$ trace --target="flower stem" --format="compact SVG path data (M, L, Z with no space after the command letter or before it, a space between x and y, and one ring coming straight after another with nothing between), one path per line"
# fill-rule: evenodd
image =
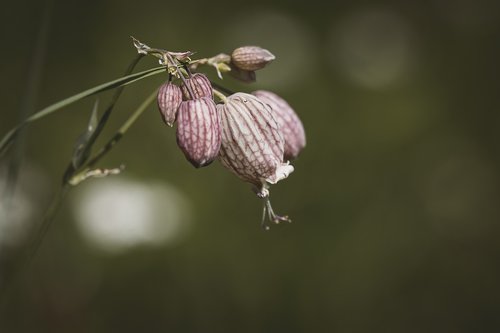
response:
M99 120L95 129L90 136L86 142L81 153L82 158L76 163L74 159L69 163L63 176L63 181L65 184L86 161L90 154L92 147L104 128L113 110L116 103L124 90L124 86L121 86L116 89L108 106ZM138 54L132 61L128 67L124 74L125 76L130 74L138 63L144 56L143 54Z
M225 95L219 91L215 89L212 89L213 92L215 96L217 96L221 101L226 102L227 99Z
M210 81L213 87L217 88L216 89L221 91L229 95L231 95L235 93L235 92L216 83L212 81Z
M165 68L164 66L160 66L140 72L128 75L94 87L64 99L42 109L20 123L4 135L0 143L0 157L2 157L12 143L17 133L27 125L30 123L40 119L84 98L118 87L136 82L150 76L164 72Z
M111 150L114 146L125 134L128 130L143 113L147 108L155 99L157 95L157 89L151 95L147 97L125 122L103 148L101 148L97 154L91 159L89 161L86 165L87 168L91 168L105 155Z
M195 97L195 96L190 86L191 85L188 85L181 70L179 69L178 65L172 56L167 52L166 55L168 59L169 62L175 67L178 74L178 75L183 82L186 88L187 89L191 99L194 99Z

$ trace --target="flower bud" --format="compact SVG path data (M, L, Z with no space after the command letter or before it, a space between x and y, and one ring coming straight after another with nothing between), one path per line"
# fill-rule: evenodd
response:
M185 101L186 100L195 99L205 97L213 98L212 86L209 79L205 75L200 73L196 73L189 78L187 78L181 86ZM192 92L193 96L190 96Z
M238 68L247 71L254 71L262 68L275 59L275 57L272 53L267 50L257 46L244 46L236 49L232 52L231 59L232 63Z
M217 112L215 103L211 98L203 97L193 100L183 101L180 105L178 115L177 138L177 144L191 164L197 168L209 165L218 155L221 143L221 133L220 118Z
M301 150L305 147L306 143L305 131L302 123L298 116L286 101L277 95L268 91L260 90L252 92L252 94L258 97L261 101L270 106L272 113L279 125L283 135L285 143L284 148L284 160L291 160L296 158L299 154Z
M177 112L180 104L182 101L182 93L180 88L176 85L170 82L167 82L160 87L158 93L157 99L158 107L163 119L166 124L172 127L176 119Z
M222 164L243 180L256 185L259 189L266 182L273 184L286 177L293 171L293 167L287 163L283 163L284 141L276 121L272 115L270 108L255 96L243 93L235 93L227 98L226 102L217 105L217 109L220 113L222 129L222 142L219 157Z

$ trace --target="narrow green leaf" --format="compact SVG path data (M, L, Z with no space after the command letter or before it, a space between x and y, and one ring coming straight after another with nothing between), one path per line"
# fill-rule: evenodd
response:
M122 86L127 85L142 79L165 71L164 65L159 67L153 68L148 70L133 74L108 82L87 90L63 100L45 108L41 110L32 116L28 118L25 122L31 122L46 116L63 107L89 96L111 89Z
M88 158L89 150L85 149L90 139L95 131L97 127L98 121L98 108L99 100L97 99L94 105L88 125L84 132L80 135L76 142L71 162L72 162L73 168L76 169L80 167L82 162Z
M130 84L150 76L158 74L165 71L165 66L160 66L140 72L125 76L117 79L97 86L84 91L60 101L53 104L39 111L28 118L9 131L2 139L0 142L0 158L4 154L7 148L14 138L17 133L25 126L29 123L37 120L49 115L62 108L89 96L91 96L111 89Z
M156 90L149 95L129 117L110 140L86 165L89 168L94 167L97 162L112 149L115 144L124 136L129 129L152 103L156 100L158 90Z

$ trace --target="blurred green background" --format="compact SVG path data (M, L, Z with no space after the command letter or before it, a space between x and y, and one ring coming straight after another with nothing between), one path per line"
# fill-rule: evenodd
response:
M70 191L31 265L6 289L5 278L22 259L21 250L58 188L77 136L85 129L95 98L86 99L30 126L25 133L19 178L12 203L0 202L0 272L1 296L0 332L489 332L500 326L500 203L500 116L499 111L500 7L496 1L439 0L423 1L289 1L217 2L149 1L55 1L48 7L46 40L36 51L47 1L20 1L4 3L0 16L2 51L0 65L0 132L2 136L20 120L20 110L38 109L82 90L121 76L135 52L128 36L133 35L149 45L181 51L193 50L200 58L230 51L237 46L257 44L270 50L278 59L259 73L257 83L245 86L228 77L221 83L234 90L272 89L294 106L306 129L308 145L294 165L295 173L270 190L275 211L292 216L293 222L264 232L260 227L261 203L247 186L217 163L197 171L186 160L175 144L175 130L164 126L155 107L151 107L99 166L108 168L126 165L121 176L90 180ZM98 146L104 143L143 99L166 79L160 74L127 87ZM0 185L5 186L7 158L0 161ZM137 71L158 65L154 59L145 59ZM110 97L108 92L99 99L102 107ZM38 90L29 88L39 76ZM38 76L33 58L40 63Z

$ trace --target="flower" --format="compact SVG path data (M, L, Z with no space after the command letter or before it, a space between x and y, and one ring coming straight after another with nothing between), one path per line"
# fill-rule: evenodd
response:
M180 105L178 115L177 140L177 144L191 164L197 168L207 166L218 156L221 143L221 135L220 118L217 112L215 103L212 99L205 97L201 97L193 100L183 101Z
M287 162L283 164L284 140L278 124L272 114L270 107L252 95L244 93L235 93L227 98L223 103L217 105L217 109L220 113L222 129L222 139L219 159L224 166L243 180L254 185L254 190L257 196L265 200L264 209L264 217L267 210L269 220L278 223L282 221L291 221L286 217L277 216L273 211L269 199L269 184L274 184L287 177L295 169Z
M196 73L189 78L185 79L185 82L181 86L184 97L185 100L194 99L202 97L206 97L213 98L212 86L209 79L205 75L200 73Z
M284 160L292 160L297 157L306 144L305 130L301 121L296 113L284 99L272 92L263 90L259 90L251 93L272 108L272 113L279 125L283 135L285 143L284 144Z
M231 57L231 62L238 68L245 71L253 71L264 68L264 67L275 59L275 56L269 51L260 47L256 46L244 46L236 49L232 52Z
M177 112L180 104L182 101L182 93L180 88L176 85L170 82L167 82L160 87L158 92L157 101L158 107L164 121L168 126L172 127L176 119Z
M221 163L243 180L258 186L266 182L273 184L284 178L293 171L293 167L283 162L284 142L282 134L270 108L256 97L245 93L235 93L227 98L226 102L217 105L217 109L220 113L222 124L222 141L220 155Z

